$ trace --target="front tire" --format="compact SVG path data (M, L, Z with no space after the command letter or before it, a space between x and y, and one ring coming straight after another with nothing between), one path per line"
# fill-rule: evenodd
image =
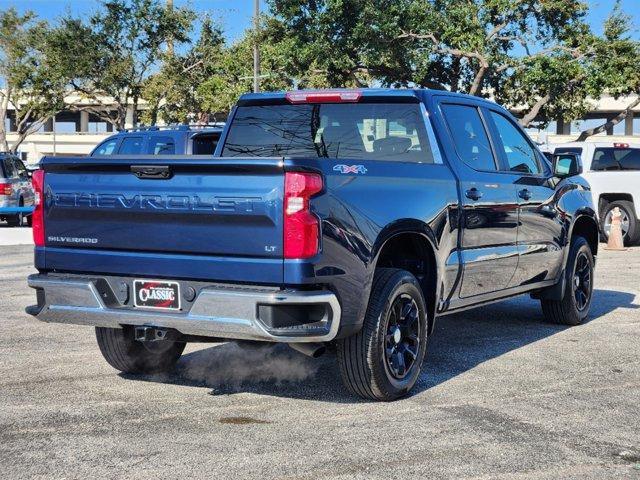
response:
M112 328L96 327L96 339L101 352L106 361L114 368L124 373L137 374L145 374L165 372L173 368L181 355L186 345L184 342L176 342L169 340L163 340L151 342L143 342L134 340L134 329L129 325L122 328Z
M343 382L352 393L366 399L388 401L394 400L407 394L415 384L419 376L426 351L428 323L425 301L418 280L410 273L404 270L388 268L379 268L375 273L368 307L363 326L359 332L349 337L339 340L337 344L337 356Z
M592 299L594 275L594 260L589 244L585 238L578 236L572 241L565 271L566 279L564 293L561 300L541 299L542 310L547 320L552 323L575 326L581 324L588 315Z

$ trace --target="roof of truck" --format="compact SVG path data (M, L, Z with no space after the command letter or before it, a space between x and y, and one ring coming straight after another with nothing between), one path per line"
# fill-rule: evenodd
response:
M495 102L479 97L466 94L449 92L444 90L424 89L371 88L358 88L356 89L318 89L286 91L270 92L248 93L241 95L238 101L238 105L246 105L265 102L276 101L284 101L288 95L295 94L311 94L318 93L323 94L338 93L354 93L359 92L363 98L390 97L397 99L406 99L408 100L417 98L421 100L432 95L443 95L467 99L471 99L477 102L484 102L495 105Z

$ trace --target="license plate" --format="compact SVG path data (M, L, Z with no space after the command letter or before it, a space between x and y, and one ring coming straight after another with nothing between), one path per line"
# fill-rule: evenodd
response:
M134 306L137 307L166 310L180 310L180 291L178 282L171 282L152 280L134 280Z

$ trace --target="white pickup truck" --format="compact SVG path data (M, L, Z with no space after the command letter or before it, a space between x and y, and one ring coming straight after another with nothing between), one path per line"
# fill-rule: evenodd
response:
M640 143L596 142L571 142L551 146L552 153L577 153L581 155L584 171L583 176L591 185L594 202L597 207L603 234L608 237L611 224L612 211L615 207L619 207L622 214L622 228L625 244L629 245L637 243L640 238Z

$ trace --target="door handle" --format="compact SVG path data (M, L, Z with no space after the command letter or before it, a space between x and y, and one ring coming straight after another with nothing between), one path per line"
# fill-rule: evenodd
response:
M470 189L465 192L466 197L470 199L475 201L479 200L482 196L482 194L476 187Z
M172 174L171 170L169 166L160 166L154 165L144 166L140 166L132 165L131 168L131 172L139 178L142 179L167 179L171 178Z
M523 189L518 192L518 195L521 199L528 200L530 199L532 195L530 191L527 189Z

